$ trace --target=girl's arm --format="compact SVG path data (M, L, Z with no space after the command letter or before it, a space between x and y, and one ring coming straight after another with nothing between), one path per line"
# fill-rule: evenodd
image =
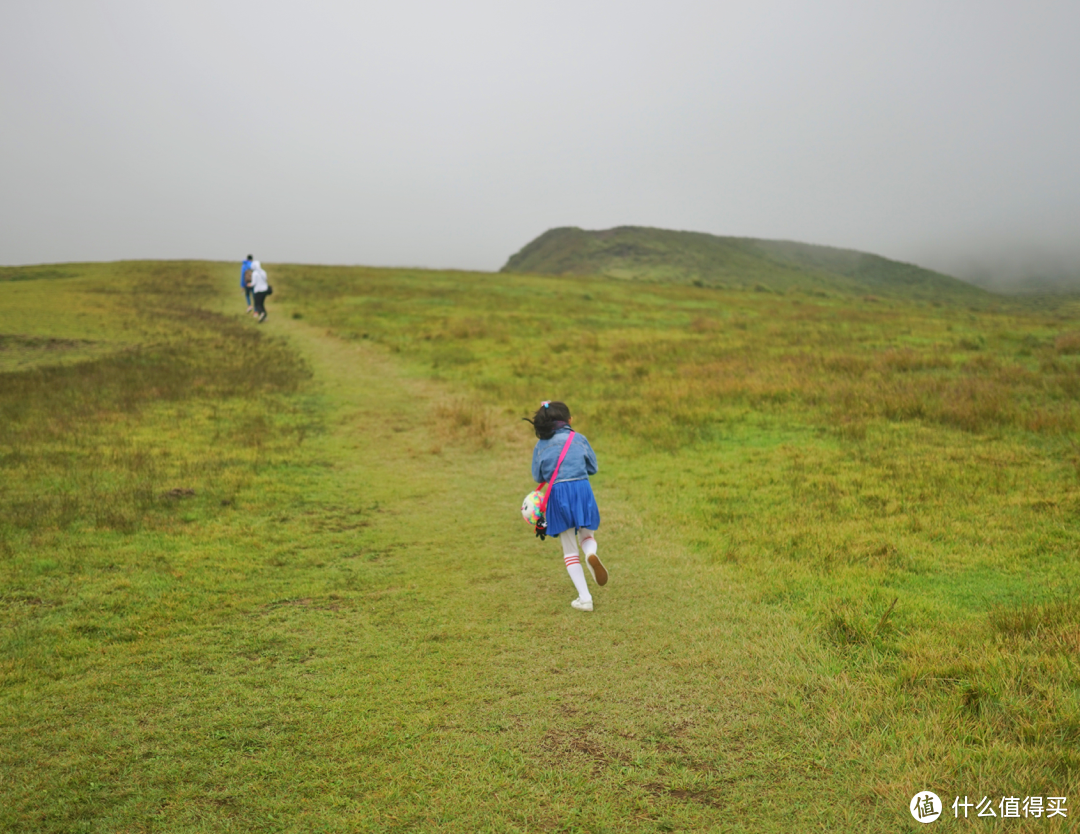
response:
M541 472L540 445L538 442L534 448L534 450L532 461L532 476L534 481L538 483L542 483Z
M595 453L586 439L582 436L582 440L585 447L584 458L586 470L587 474L591 476L596 474L598 470L597 459Z

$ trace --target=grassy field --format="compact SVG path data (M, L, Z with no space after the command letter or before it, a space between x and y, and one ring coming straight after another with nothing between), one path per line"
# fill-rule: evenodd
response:
M1067 298L969 304L497 274L273 265L269 322L259 327L244 315L234 265L169 262L0 269L0 830L17 832L388 831L919 831L907 804L918 790L953 797L1065 796L1075 806L1080 773L1080 597L1076 568L1080 538L1080 305ZM529 482L529 414L541 399L565 399L599 455L600 551L612 575L591 616L574 611L558 545L536 542L516 511ZM1066 831L1079 811L1064 818L938 820L944 830Z

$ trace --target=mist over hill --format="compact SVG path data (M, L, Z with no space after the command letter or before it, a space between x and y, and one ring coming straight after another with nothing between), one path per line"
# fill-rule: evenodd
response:
M782 292L795 289L856 294L901 295L912 299L986 299L987 291L942 273L862 252L794 242L718 236L702 233L627 226L594 232L574 227L553 228L527 244L504 264L502 272L565 275L602 275L621 279L693 284L719 288L768 290Z
M1080 241L1065 245L1049 236L1039 240L1017 240L1004 233L996 238L982 237L961 237L951 241L921 247L918 260L944 272L996 293L1019 295L1046 294L1080 294Z

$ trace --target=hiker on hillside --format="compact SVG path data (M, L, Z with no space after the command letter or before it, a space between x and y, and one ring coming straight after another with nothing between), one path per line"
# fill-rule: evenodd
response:
M594 534L600 523L600 517L588 476L597 473L597 457L585 437L572 431L570 410L565 403L545 400L530 421L539 440L534 449L532 464L532 477L539 483L545 483L554 476L545 510L546 535L558 536L564 552L564 564L579 595L570 605L579 611L593 611L593 600L587 584L578 551L585 554L585 564L597 585L604 586L609 577L597 554L597 544Z
M262 269L259 261L253 260L249 274L249 279L254 299L254 314L259 324L263 323L267 317L267 313L265 309L265 300L270 291L266 272Z
M240 285L244 292L247 303L247 313L254 315L253 298L253 292L251 288L250 273L253 261L253 256L249 253L246 258L242 263Z

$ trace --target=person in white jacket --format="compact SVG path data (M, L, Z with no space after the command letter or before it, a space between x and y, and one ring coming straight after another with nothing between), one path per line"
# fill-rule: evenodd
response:
M267 317L267 313L265 309L265 300L270 291L266 272L262 268L260 262L256 260L252 262L249 275L254 298L254 311L258 322L263 323Z

